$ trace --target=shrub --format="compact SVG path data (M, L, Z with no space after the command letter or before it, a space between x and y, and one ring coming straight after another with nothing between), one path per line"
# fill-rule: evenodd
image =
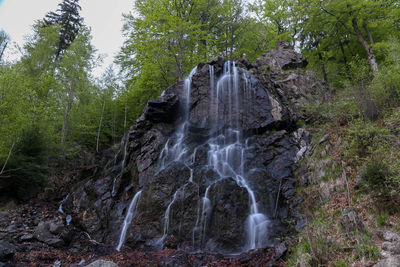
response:
M361 119L357 119L352 122L347 129L346 138L348 143L350 156L360 157L364 157L372 153L376 147L381 146L383 142L390 132L386 129L384 129L373 123L364 121Z
M388 166L380 159L373 158L373 159L369 161L365 168L362 172L361 176L363 179L371 188L376 189L381 189L386 186L389 175L389 173Z

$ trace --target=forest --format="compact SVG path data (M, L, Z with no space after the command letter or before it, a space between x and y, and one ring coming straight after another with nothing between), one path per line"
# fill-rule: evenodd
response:
M350 182L344 192L346 205L373 201L378 205L367 212L372 216L377 227L392 226L400 231L399 211L396 205L400 199L400 130L400 1L394 0L135 0L131 9L123 14L124 25L121 31L125 41L114 62L99 78L94 78L93 69L102 61L91 42L91 31L80 14L81 8L78 0L62 0L57 11L50 10L45 17L33 23L33 30L21 50L22 56L16 61L6 61L3 56L12 42L7 32L0 30L0 203L7 203L11 198L19 203L30 199L30 195L47 190L55 190L59 184L55 177L66 171L94 164L111 147L117 151L122 139L142 113L148 101L159 97L169 86L185 79L193 68L201 62L209 62L218 55L229 61L254 61L276 47L278 41L284 41L307 59L307 68L298 71L304 73L312 70L328 89L324 100L303 104L299 109L302 115L297 123L310 131L314 143L327 133L331 139L328 152L319 150L306 161L313 162L329 159L339 164L328 165L319 181L326 184L344 174ZM299 265L305 254L313 259L308 262L313 266L346 266L353 261L377 261L379 252L368 235L357 236L347 246L352 248L351 256L340 259L347 251L331 253L329 244L322 240L325 235L331 235L329 212L335 213L329 200L327 206L306 206L314 220L295 240L285 263L294 266L309 266ZM318 181L296 188L309 197L321 190ZM353 190L358 178L362 180L359 191ZM339 206L343 199L333 197Z

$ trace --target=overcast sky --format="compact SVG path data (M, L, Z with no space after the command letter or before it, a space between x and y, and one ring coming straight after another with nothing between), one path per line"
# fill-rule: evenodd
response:
M122 20L122 13L128 13L133 7L134 0L80 0L80 4L82 8L81 15L84 19L85 24L92 29L92 43L101 54L107 54L102 67L94 71L97 77L112 61L115 55L119 50L123 42L121 31L123 23ZM15 42L22 47L24 43L24 37L32 33L32 26L36 20L43 18L47 12L56 10L61 0L0 0L0 29L4 29L11 38L11 41ZM17 49L12 47L7 50L6 59L13 59L18 58L20 54Z

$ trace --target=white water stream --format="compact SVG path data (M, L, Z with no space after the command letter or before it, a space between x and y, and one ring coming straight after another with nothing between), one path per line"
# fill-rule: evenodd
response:
M120 251L125 240L127 231L132 221L132 220L136 213L136 209L138 201L142 191L138 191L135 195L131 201L127 211L127 213L124 220L118 244L116 248L117 251Z
M247 190L249 197L249 214L245 224L247 240L244 249L248 250L262 247L268 236L268 226L270 222L266 215L260 212L254 192L248 184L244 167L244 157L245 151L248 147L241 136L240 121L241 112L247 112L242 103L250 103L254 93L247 75L244 70L240 76L239 71L234 62L225 62L223 73L215 86L214 66L209 68L210 80L210 115L213 126L209 133L214 135L206 142L209 148L208 153L208 166L213 168L219 174L219 179L212 184L208 186L199 204L198 215L193 233L193 247L196 242L195 233L200 233L200 246L206 242L207 224L212 208L209 193L210 189L217 181L232 177L239 186ZM185 142L189 133L188 127L189 123L191 86L192 78L196 71L196 67L185 80L186 108L185 120L179 127L172 139L168 140L159 157L161 171L173 161L181 161L192 171L187 183L193 183L193 170L190 166L195 162L197 149L196 147L190 155ZM165 212L164 219L163 236L156 242L162 247L168 233L171 207L177 198L178 188ZM243 102L241 98L248 100Z

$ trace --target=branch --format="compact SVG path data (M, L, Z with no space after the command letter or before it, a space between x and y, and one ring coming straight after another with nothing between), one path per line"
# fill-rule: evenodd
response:
M0 170L0 175L2 175L8 162L10 157L15 144L16 143L14 139L14 142L13 142L8 154L7 158L3 166L1 172Z
M348 32L355 35L355 33L348 28L345 23L338 18L335 14L329 11L323 7L321 1L319 4L322 11L323 11L329 15L334 17Z

